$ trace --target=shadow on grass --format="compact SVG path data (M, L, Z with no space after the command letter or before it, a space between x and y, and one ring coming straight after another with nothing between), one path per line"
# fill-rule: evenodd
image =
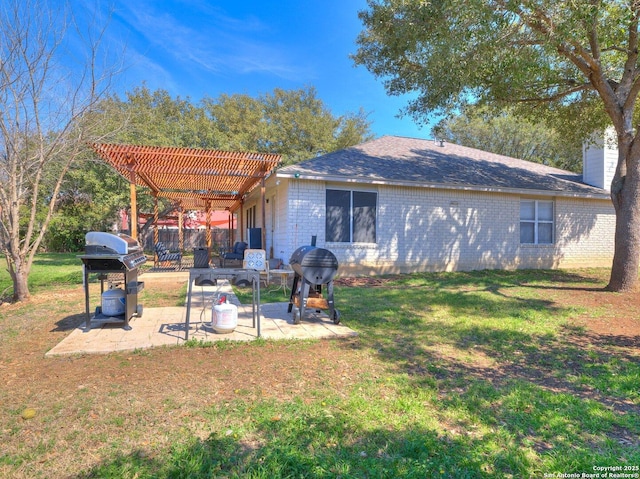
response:
M406 374L419 384L424 379L431 385L433 380L453 388L464 387L471 380L486 381L498 388L512 380L522 380L556 392L593 400L620 413L629 411L640 412L640 395L632 386L632 382L625 384L617 372L624 371L640 379L637 357L627 349L640 346L640 337L622 337L588 334L581 329L567 326L565 319L575 312L575 308L561 306L550 300L519 295L521 291L528 289L531 275L516 292L517 282L506 271L483 275L473 272L455 276L455 289L451 290L452 282L444 281L438 286L431 284L433 276L426 276L426 287L408 289L403 281L376 291L376 298L350 292L348 287L341 290L344 317L353 319L348 324L360 333L360 347L374 350L392 372ZM586 282L584 277L555 271L543 272L532 276L556 280ZM402 306L398 309L380 307L387 304Z
M83 314L78 314L67 316L61 319L55 323L55 328L52 329L51 332L62 332L71 331L77 328L82 324L86 323L86 313L81 313Z
M81 264L81 260L79 260L77 256L83 254L83 252L79 252L75 253L39 253L34 258L33 265L42 266L46 266L53 265L54 267L67 266L77 267Z
M585 286L567 286L557 285L553 286L543 285L523 285L524 287L536 289L547 290L570 291L576 291L599 292L606 292L606 286L591 287Z
M390 276L389 279L399 284L417 282L441 288L456 286L476 287L490 285L494 287L510 287L535 284L543 284L547 285L568 283L574 286L579 285L585 285L590 288L597 284L604 286L606 281L595 276L564 270L518 270L514 271L500 270L482 270L434 273L419 273L408 275L402 275Z
M623 460L635 465L638 457L633 436L625 424L599 422L594 416L601 412L591 403L545 391L523 381L512 380L498 388L489 382L470 376L464 391L440 385L437 411L427 410L442 424L438 428L424 426L422 418L413 426L396 427L382 426L373 428L362 418L371 412L349 413L347 408L328 411L306 406L301 402L290 407L264 402L252 403L239 430L231 429L214 432L204 439L184 437L161 455L152 450L140 449L126 455L115 456L76 476L77 479L134 477L139 478L290 478L294 477L315 478L458 478L543 477L544 473L590 472L593 464L614 465ZM213 425L229 423L222 409L208 418ZM390 407L382 397L359 398L392 411L396 405ZM411 400L411 386L402 392L407 402ZM238 400L230 407L240 408L244 405ZM273 411L282 412L282 417L272 418Z
M631 445L636 444L640 431L640 393L636 387L640 377L640 366L636 353L629 350L640 345L640 337L627 338L590 334L578 328L567 326L566 321L576 310L539 297L531 297L531 274L518 279L504 271L485 275L474 273L458 275L451 281L444 275L425 275L422 286L414 276L412 289L405 280L388 283L373 296L341 289L343 316L350 319L348 325L360 333L358 347L375 352L391 374L405 376L411 387L437 390L440 414L445 418L471 416L474 426L496 427L541 455L552 450L554 456L562 451L560 462L579 464L592 453L605 459L617 449L621 457L627 457ZM543 281L565 281L569 290L575 282L586 283L592 279L558 272L535 272L541 290L548 288ZM464 429L469 425L462 421L456 426ZM384 308L386 304L399 305L395 308Z
M487 275L470 274L461 276L428 275L390 281L373 293L362 288L339 287L335 296L348 326L359 331L359 339L335 343L339 355L340 348L358 348L378 357L388 377L360 380L336 394L335 408L328 411L300 400L295 404L255 402L230 422L223 409L206 417L213 424L236 424L245 430L217 431L205 439L185 438L161 458L146 450L111 458L77 477L81 479L109 477L168 478L243 477L259 478L304 477L403 478L446 477L450 478L543 477L545 473L591 473L594 465L640 464L637 442L640 432L640 365L634 352L626 348L638 346L640 339L589 334L566 325L566 319L576 310L530 295L531 276ZM568 284L587 281L583 277L560 275ZM232 404L234 411L245 404L239 400Z

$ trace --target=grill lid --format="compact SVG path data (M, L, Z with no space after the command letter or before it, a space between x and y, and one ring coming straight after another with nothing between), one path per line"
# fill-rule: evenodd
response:
M331 251L310 245L300 247L294 251L289 261L292 268L298 275L306 279L309 283L317 285L322 284L326 284L333 280L337 273L339 265L336 257Z
M100 255L101 254L115 254L124 255L142 251L142 248L136 240L128 235L93 231L95 232L88 232L85 236L85 252L88 254Z

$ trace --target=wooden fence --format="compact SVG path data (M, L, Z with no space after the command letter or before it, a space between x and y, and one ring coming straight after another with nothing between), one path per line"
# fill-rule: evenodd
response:
M184 251L191 251L195 248L202 248L206 247L206 230L183 229ZM179 251L179 234L177 229L159 229L158 232L159 241L163 243L171 251ZM225 229L213 228L211 230L212 252L217 252L222 247L228 247L229 241L229 230ZM154 233L152 229L146 235L142 242L145 251L154 251Z

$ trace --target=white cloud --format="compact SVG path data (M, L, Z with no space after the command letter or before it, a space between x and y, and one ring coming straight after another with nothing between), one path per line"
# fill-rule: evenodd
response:
M140 85L144 82L151 90L162 89L169 91L179 91L179 86L172 73L168 71L160 64L152 60L149 56L137 51L128 50L128 59L124 67L123 78L126 84L126 90L131 90L130 85Z
M264 73L289 80L299 80L310 76L310 68L296 59L288 47L273 41L269 26L264 24L254 17L246 18L235 18L224 14L217 9L198 2L191 2L187 8L195 9L199 20L197 25L183 24L173 12L161 11L151 3L143 2L120 3L122 20L149 44L149 54L162 50L181 68L198 68L217 75L229 73Z

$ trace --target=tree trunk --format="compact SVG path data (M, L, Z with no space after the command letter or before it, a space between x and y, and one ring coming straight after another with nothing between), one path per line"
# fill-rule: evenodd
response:
M21 258L17 261L13 262L10 272L13 283L13 301L23 301L29 298L30 294L28 284L28 278L29 274L26 263Z
M633 290L637 284L640 259L640 176L639 172L640 154L635 146L626 145L626 149L620 148L619 152L624 152L625 158L618 162L626 166L619 175L617 170L612 187L612 197L616 213L615 249L610 279L607 290L619 292L625 292Z

